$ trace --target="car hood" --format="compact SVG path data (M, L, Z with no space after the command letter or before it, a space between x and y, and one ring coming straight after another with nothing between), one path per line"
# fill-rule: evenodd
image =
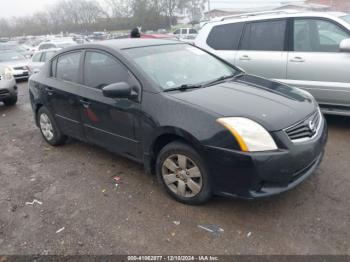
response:
M8 66L13 68L14 67L19 67L28 66L29 62L29 60L18 60L14 61L10 61L2 62L0 64L3 65Z
M311 114L317 109L317 104L311 95L299 89L288 86L278 82L272 81L251 75L245 75L238 80L230 81L204 88L188 90L183 92L173 92L171 96L191 104L198 106L215 113L223 117L246 117L259 123L265 127L268 131L277 131L288 127L304 119Z

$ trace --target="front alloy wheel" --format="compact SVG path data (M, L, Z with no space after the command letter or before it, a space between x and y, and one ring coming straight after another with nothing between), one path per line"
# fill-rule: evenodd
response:
M187 144L181 141L175 141L165 146L158 154L156 166L157 176L162 183L169 194L178 201L187 204L201 204L207 202L210 198L212 194L210 180L207 168L200 154L193 148Z

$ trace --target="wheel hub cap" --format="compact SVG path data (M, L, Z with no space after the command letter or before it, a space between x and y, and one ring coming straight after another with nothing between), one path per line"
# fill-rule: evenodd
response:
M168 188L173 192L178 195L182 197L190 198L195 196L200 193L203 185L203 179L200 170L193 160L188 157L183 155L177 154L169 157L164 161L162 169L162 175L165 183Z
M40 116L40 127L42 132L44 136L47 140L52 140L54 136L54 133L52 124L48 116L44 113L43 112Z

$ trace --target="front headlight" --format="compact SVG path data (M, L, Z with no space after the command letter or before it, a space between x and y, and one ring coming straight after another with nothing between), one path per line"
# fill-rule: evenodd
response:
M267 130L259 124L249 119L241 117L229 117L227 118L221 118L217 120L217 121L228 129L236 139L241 148L242 151L247 152L256 152L276 150L278 149L275 142Z
M12 68L8 67L5 67L3 77L5 80L11 80L13 77L13 72Z

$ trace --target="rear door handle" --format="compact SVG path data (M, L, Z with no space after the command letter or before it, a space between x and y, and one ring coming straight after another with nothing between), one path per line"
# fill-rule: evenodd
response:
M252 59L247 55L243 55L238 59L240 60L244 60L248 61Z
M295 57L289 60L292 62L296 62L300 63L305 62L305 61L306 60L301 57Z
M89 108L91 104L89 101L85 100L81 99L83 100L80 100L80 101L83 105L85 108Z

